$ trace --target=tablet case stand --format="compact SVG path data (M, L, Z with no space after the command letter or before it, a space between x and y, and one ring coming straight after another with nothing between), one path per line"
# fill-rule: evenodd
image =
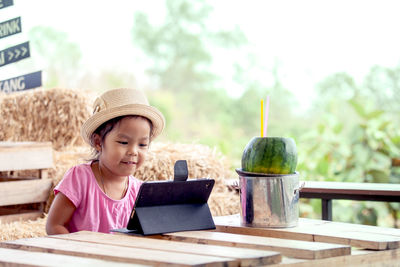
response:
M207 201L215 182L213 179L193 179L187 180L188 176L187 162L184 160L180 160L175 163L174 170L174 181L163 181L143 183L140 190L133 210L128 223L127 228L115 229L110 231L132 234L143 235L149 235L183 231L215 229L215 226Z

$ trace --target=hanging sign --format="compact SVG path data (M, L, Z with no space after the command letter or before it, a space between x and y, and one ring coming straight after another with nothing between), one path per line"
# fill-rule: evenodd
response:
M26 42L21 44L8 48L4 50L0 51L0 67L23 59L26 58L30 57L29 42Z
M8 36L16 34L21 32L21 17L17 17L0 23L0 39Z
M0 0L0 9L13 5L13 0Z
M16 77L1 81L0 82L0 91L3 92L8 93L26 90L29 89L40 87L42 86L42 71L36 71L38 72L31 73Z

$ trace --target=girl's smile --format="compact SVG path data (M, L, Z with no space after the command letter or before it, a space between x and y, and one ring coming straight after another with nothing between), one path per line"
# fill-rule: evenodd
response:
M147 154L150 141L150 133L151 129L150 124L147 119L137 116L130 116L122 119L115 126L106 136L104 141L99 148L101 151L99 159L100 163L105 179L114 177L114 179L123 178L131 174L142 165Z

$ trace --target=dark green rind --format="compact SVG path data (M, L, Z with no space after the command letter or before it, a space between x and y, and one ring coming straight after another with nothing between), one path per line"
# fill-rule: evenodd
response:
M245 148L242 157L242 170L250 172L272 174L290 174L295 172L297 164L297 150L295 142L292 138L274 137L253 137Z

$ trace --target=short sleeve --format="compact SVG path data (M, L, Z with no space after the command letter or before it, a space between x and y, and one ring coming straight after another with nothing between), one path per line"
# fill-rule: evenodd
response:
M138 194L140 188L143 183L144 182L132 176L129 177L132 179L130 179L132 186L131 184L131 189L134 196L133 200L135 201Z
M87 182L88 176L88 172L87 168L82 168L85 166L80 165L73 167L67 171L63 178L59 183L54 189L55 196L59 192L63 193L74 205L77 209L81 203L84 192L86 192Z

